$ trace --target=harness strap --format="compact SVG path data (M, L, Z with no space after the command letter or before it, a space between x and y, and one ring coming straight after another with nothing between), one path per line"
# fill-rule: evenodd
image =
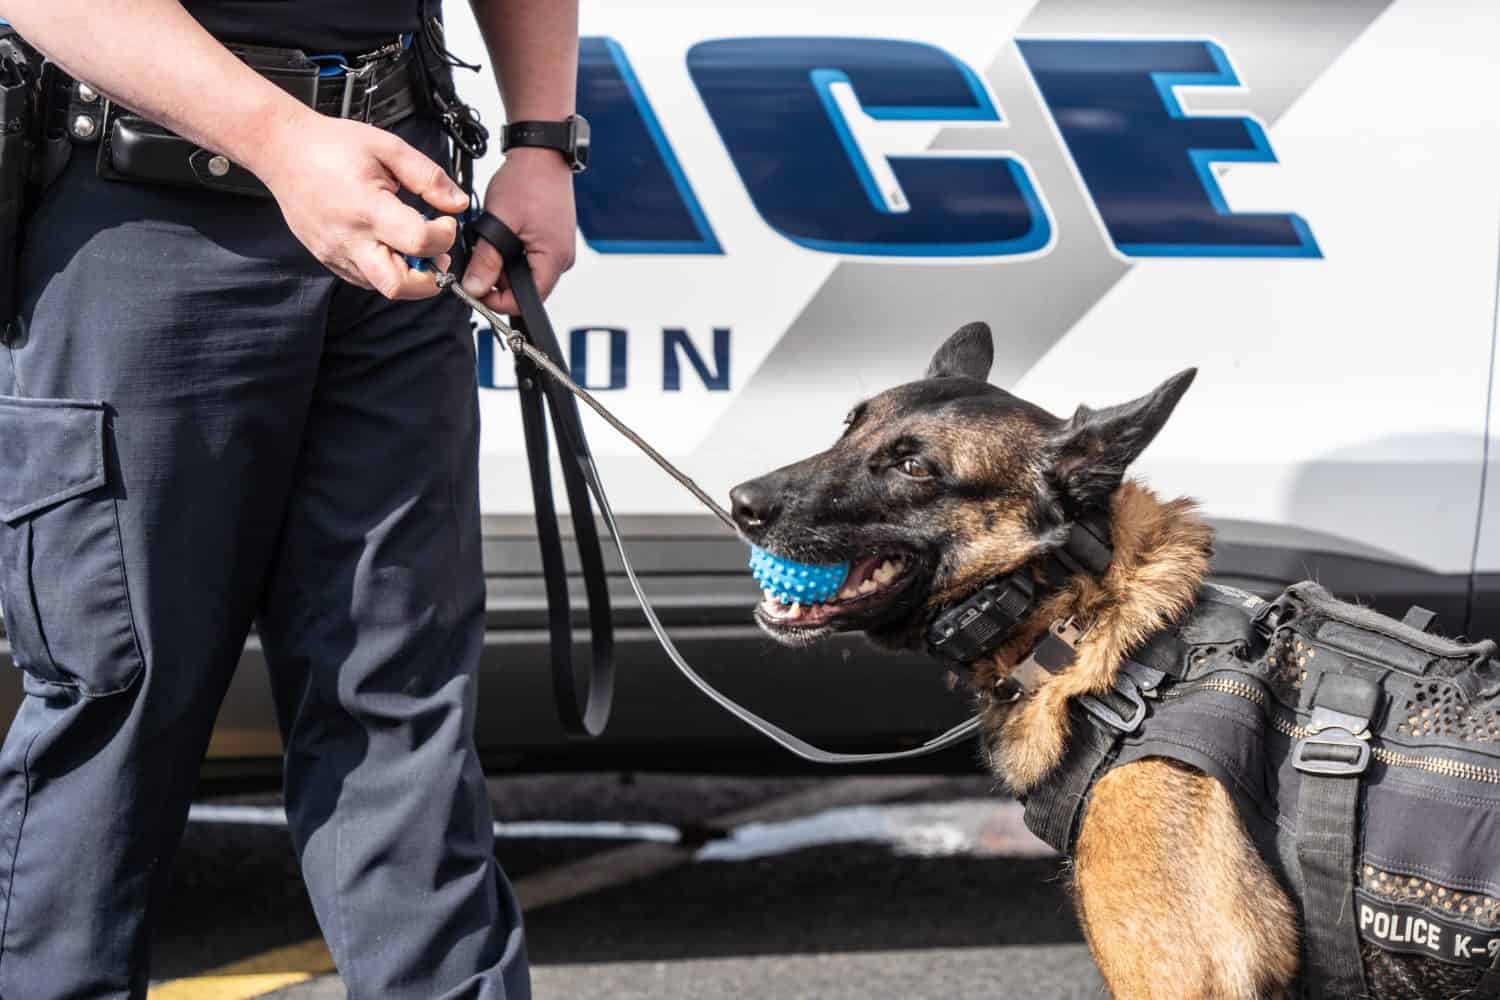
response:
M693 670L674 645L645 594L622 543L618 526L583 434L572 392L617 428L621 426L605 408L575 384L558 363L561 353L537 290L519 237L490 213L481 213L467 225L468 233L490 242L502 256L504 271L525 321L502 344L550 377L531 381L542 385L550 406L559 450L569 452L563 466L565 484L571 467L579 476L598 505L632 589L657 640L682 675L718 706L798 757L813 763L835 765L880 763L918 758L971 739L980 727L978 715L913 748L880 753L837 753L815 747L750 711L717 690ZM571 625L565 585L556 586L549 567L548 595L555 691L572 691ZM596 548L598 541L587 493L578 502L569 488L570 503L581 555L590 539ZM612 672L600 673L597 640L594 676L581 700L591 707L582 713L586 721L595 704L602 704L606 716L612 687ZM607 628L607 603L594 604L595 588L607 598L602 559L594 572L584 565L585 580L590 592L590 618L599 637L596 607L603 609ZM507 324L487 308L471 299L449 276L449 288L487 317L498 340ZM548 479L546 465L532 461L533 481ZM565 701L558 706L566 719L569 708ZM539 507L539 535L544 531ZM555 513L549 523L556 533ZM554 601L554 590L562 600Z
M1166 676L1176 680L1183 680L1188 672L1188 646L1172 628L1157 631L1140 647L1129 654L1129 660L1134 662L1139 669L1155 673L1155 683L1146 686L1154 689Z
M1297 819L1297 859L1301 870L1306 966L1321 995L1354 997L1366 995L1353 894L1354 885L1360 776L1368 767L1370 758L1368 725L1376 715L1381 691L1376 684L1359 676L1325 673L1314 696L1310 732L1296 746L1292 763L1301 774Z
M1030 831L1062 855L1071 854L1089 792L1095 781L1107 768L1114 757L1121 734L1100 722L1093 716L1075 708L1070 710L1072 735L1064 758L1046 781L1025 795L1024 822Z

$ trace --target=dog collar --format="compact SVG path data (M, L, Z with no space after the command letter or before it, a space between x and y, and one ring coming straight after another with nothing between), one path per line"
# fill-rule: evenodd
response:
M942 608L928 628L926 638L930 653L961 665L971 664L999 647L1030 614L1043 597L1060 588L1066 579L1081 572L1099 578L1112 562L1108 519L1101 513L1086 515L1071 523L1063 546L989 583L964 600ZM1048 636L1062 641L1055 622Z
M1025 659L995 683L993 690L995 701L1007 705L1034 693L1051 677L1072 664L1075 660L1077 647L1088 631L1087 627L1080 627L1074 618L1070 617L1052 623Z

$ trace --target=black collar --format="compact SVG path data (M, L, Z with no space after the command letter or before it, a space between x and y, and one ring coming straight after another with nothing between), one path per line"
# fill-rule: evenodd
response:
M927 644L932 655L967 666L999 647L1032 612L1042 598L1060 588L1067 579L1082 572L1098 578L1106 571L1113 557L1108 518L1103 512L1090 512L1069 523L1067 538L1061 547L989 583L963 601L943 607L927 630Z

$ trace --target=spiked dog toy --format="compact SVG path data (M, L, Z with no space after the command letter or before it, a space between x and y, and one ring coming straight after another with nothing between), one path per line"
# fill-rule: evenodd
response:
M752 547L750 566L752 574L764 591L783 603L797 603L808 605L830 601L836 594L851 569L848 562L832 565L805 564L778 557L758 547Z

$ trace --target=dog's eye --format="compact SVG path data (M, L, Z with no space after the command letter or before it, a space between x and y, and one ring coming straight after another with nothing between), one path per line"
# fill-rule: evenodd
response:
M914 479L926 479L932 476L931 470L917 458L906 458L897 465L898 471L907 476Z

